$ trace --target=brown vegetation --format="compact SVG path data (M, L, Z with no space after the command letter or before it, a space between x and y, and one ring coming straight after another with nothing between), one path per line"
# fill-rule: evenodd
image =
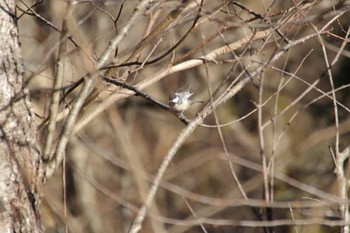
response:
M22 52L24 56L25 74L36 116L47 177L41 208L41 217L47 233L66 228L70 232L200 232L326 232L349 231L345 225L350 222L347 195L350 117L349 67L349 2L339 0L231 1L188 0L178 1L98 1L84 0L70 1L54 0L37 2L17 0L17 12ZM203 104L193 105L181 116L167 106L168 97L179 85L189 84L195 100L204 100Z

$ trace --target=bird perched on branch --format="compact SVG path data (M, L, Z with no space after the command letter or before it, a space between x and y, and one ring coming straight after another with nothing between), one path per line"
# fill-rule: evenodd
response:
M197 103L203 103L203 101L192 100L188 99L194 94L192 93L190 93L189 88L188 86L188 88L180 89L179 89L173 94L169 96L169 104L171 107L181 113L179 114L182 115L184 111L188 109L192 104Z

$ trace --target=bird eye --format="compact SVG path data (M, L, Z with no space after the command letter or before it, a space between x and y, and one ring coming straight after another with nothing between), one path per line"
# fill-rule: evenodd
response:
M173 103L177 103L179 101L179 97L176 95L172 95L171 97L170 95L169 101Z

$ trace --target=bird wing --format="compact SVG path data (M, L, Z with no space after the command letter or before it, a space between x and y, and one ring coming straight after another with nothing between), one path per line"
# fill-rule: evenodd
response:
M187 90L184 94L184 98L188 99L189 98L194 94L192 93L191 93L188 91Z

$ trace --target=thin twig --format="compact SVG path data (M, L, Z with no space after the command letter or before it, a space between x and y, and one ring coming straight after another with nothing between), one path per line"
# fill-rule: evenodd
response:
M48 124L46 138L44 145L43 156L44 161L50 161L53 155L52 150L53 140L55 132L56 126L56 119L58 112L60 93L61 93L60 88L62 87L65 73L66 65L66 56L67 40L63 38L67 31L67 27L66 25L67 21L66 17L70 17L69 10L65 11L66 15L65 15L62 27L61 37L62 43L60 43L58 51L58 63L53 86L53 90L51 98L50 109L48 120ZM68 4L64 3L63 2L65 10Z
M177 152L181 146L186 140L193 132L203 121L212 111L216 107L221 105L231 98L240 90L249 83L250 77L246 75L242 80L215 101L212 106L207 106L198 114L196 118L191 121L182 131L177 138L165 156L158 170L149 192L146 200L143 204L138 212L136 217L130 229L129 233L136 233L140 231L147 212L154 199L154 198L164 174ZM278 52L267 62L260 66L256 71L251 73L252 77L253 77L262 72L267 66L275 61L283 55L290 48L298 45L302 43L315 37L316 33L306 36L290 43L285 46ZM227 47L226 45L222 50L226 51ZM268 223L275 223L276 219L275 221Z
M211 87L210 84L209 72L208 67L206 61L205 63L206 77L208 85L208 90L210 98L210 104L212 108L212 112L217 126L216 128L218 132L222 147L223 147L224 153L227 158L228 163L232 178L238 187L240 191L241 194L245 200L248 200L248 197L242 186L237 174L235 170L232 162L229 158L229 154L227 146L221 129L218 125L220 124L219 119L217 115L216 109L213 104L214 100L213 99L213 92ZM206 54L204 48L204 54Z
M102 54L101 58L98 61L95 66L95 71L92 71L93 76L88 76L85 80L81 90L77 97L74 101L67 119L66 123L63 128L59 139L55 153L52 160L47 167L47 176L49 177L53 174L55 170L62 160L64 151L70 137L74 129L74 126L80 110L83 105L85 100L88 96L93 88L93 81L96 75L94 73L107 64L110 60L115 50L125 37L126 37L127 33L131 27L136 21L139 16L145 11L146 7L150 2L147 0L143 0L135 7L134 11L129 20L126 24L114 38L110 42L108 46ZM68 8L74 8L70 4Z
M135 96L139 96L145 99L150 102L156 106L161 108L166 111L170 112L175 115L186 125L190 122L189 121L183 114L177 114L179 113L169 106L152 98L147 94L137 89L137 87L131 85L126 83L126 82L113 78L109 78L105 76L103 78L106 82L111 83L117 86L133 91Z
M203 64L205 60L210 61L215 60L215 58L219 56L230 52L231 49L234 50L244 46L249 39L244 38L229 45L217 49L204 56L181 63L174 66L166 67L161 70L156 74L135 85L138 90L142 90L151 85L157 82L170 74L189 69ZM130 96L133 92L127 92L125 93L117 93L113 94L108 97L100 104L94 108L94 111L90 112L82 117L81 119L75 126L74 132L77 132L87 124L99 114L102 112L117 100ZM267 29L269 30L262 31L255 34L252 40L253 41L263 38L269 34L270 34L271 30Z

